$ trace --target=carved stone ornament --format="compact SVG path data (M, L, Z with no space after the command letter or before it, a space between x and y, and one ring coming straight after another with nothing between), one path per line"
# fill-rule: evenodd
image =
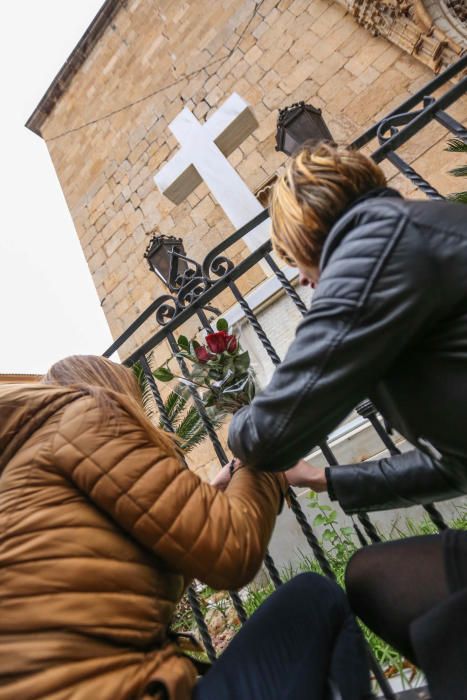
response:
M437 72L454 62L467 49L467 3L463 0L341 0L341 4L346 5L359 24L367 29L372 35L384 37Z
M446 0L440 4L445 4L448 10L448 12L456 16L460 23L464 25L464 28L467 24L467 5L464 0Z
M467 4L466 0L424 0L424 4L427 11L438 28L445 32L446 35L465 49L467 42Z

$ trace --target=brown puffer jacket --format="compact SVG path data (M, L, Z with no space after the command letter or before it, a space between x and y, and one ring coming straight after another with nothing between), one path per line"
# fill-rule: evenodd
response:
M124 700L144 697L150 681L160 681L166 686L171 700L189 699L197 671L167 634L174 608L190 578L197 578L215 588L238 588L250 581L260 566L272 530L284 485L283 477L239 469L224 494L205 483L152 441L122 405L115 408L116 420L105 422L94 398L75 390L60 387L12 385L0 389L0 700L66 700Z

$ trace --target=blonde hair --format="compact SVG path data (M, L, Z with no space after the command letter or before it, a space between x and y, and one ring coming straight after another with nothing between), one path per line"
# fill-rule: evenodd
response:
M376 163L358 151L347 147L333 145L327 142L321 142L316 145L306 145L291 158L285 171L274 186L271 205L272 237L273 246L278 255L292 265L306 268L318 266L325 239L331 228L345 209L357 198L373 189L386 186L386 179L383 172Z
M180 456L180 451L174 438L169 434L154 426L147 416L143 406L141 392L135 375L133 371L122 365L113 362L104 357L91 355L73 355L65 358L53 364L41 380L43 384L66 386L83 391L94 398L100 409L102 420L108 422L117 418L115 408L118 404L135 419L145 431L152 442L161 447L171 456Z

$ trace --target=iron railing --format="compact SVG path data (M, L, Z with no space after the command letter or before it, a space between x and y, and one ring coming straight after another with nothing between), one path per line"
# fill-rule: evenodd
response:
M250 270L260 263L266 264L289 300L302 315L306 313L307 308L286 274L279 268L272 255L270 240L264 243L236 265L228 256L228 250L269 217L268 210L264 211L209 252L201 265L186 257L189 272L182 281L177 293L163 295L150 304L147 308L108 349L104 354L108 358L134 338L135 333L151 320L148 339L125 357L124 364L130 366L137 362L141 364L160 414L162 423L169 432L173 429L158 387L150 368L148 354L164 342L168 342L171 349L176 351L177 345L174 333L187 321L196 318L204 329L211 330L207 314L213 311L212 302L226 291L230 292L233 301L237 303L273 364L279 364L280 358L253 309L239 289L237 282ZM436 121L454 136L467 142L467 129L444 111L467 91L467 77L461 77L456 84L448 85L451 79L461 76L467 67L467 54L356 139L352 144L356 149L377 140L371 157L377 162L389 160L400 173L429 198L444 199L442 195L396 151L430 122ZM302 532L324 574L330 578L335 578L331 566L295 494L291 489L290 504ZM358 413L372 426L384 446L392 454L399 453L398 449L370 401L364 401L357 408ZM191 394L219 462L224 465L229 459L196 389L191 387ZM215 660L215 651L207 626L203 617L195 588L191 587L187 593L209 659ZM367 514L358 515L359 524L354 525L357 537L361 545L380 541L379 534ZM384 697L389 699L395 696L377 663L372 659L371 665ZM265 566L275 587L281 586L280 574L269 552L265 559ZM445 529L446 525L438 509L432 505L426 505L425 511L439 530ZM229 596L241 622L247 619L239 594L232 591ZM329 465L336 465L337 461L327 440L318 445ZM188 369L183 358L177 358L181 373L187 377ZM432 95L441 88L447 88L441 96Z

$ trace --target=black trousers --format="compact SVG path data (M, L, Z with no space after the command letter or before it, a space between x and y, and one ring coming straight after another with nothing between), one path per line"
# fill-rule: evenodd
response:
M336 584L316 574L305 572L282 586L269 597L244 625L212 668L198 683L193 694L193 700L328 700L330 678L338 688L343 700L362 700L371 696L367 658L362 636L348 605L345 594Z

